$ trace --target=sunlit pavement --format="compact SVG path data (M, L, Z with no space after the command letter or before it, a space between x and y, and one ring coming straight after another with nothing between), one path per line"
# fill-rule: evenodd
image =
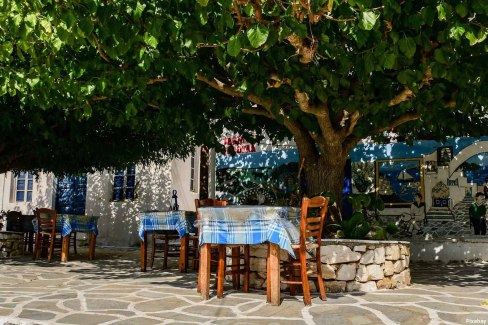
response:
M292 297L282 292L283 303L278 307L267 305L264 291L252 291L247 294L225 288L225 299L217 299L213 293L211 300L203 301L196 292L196 273L181 274L175 269L164 271L157 269L143 273L139 271L139 257L137 249L121 249L97 248L97 258L94 262L87 261L87 251L83 249L71 262L61 264L56 254L56 261L49 264L44 260L32 261L30 256L0 261L0 324L217 324L417 324L488 324L488 263L452 264L412 264L413 286L403 289L378 291L371 293L328 294L328 301L321 301L315 294L312 306L304 307L300 296ZM162 266L159 260L157 266Z

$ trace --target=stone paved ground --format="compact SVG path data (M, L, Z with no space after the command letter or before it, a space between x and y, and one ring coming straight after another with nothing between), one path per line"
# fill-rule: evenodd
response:
M265 292L256 291L246 294L226 289L226 298L219 300L214 297L207 301L202 301L196 291L196 273L182 274L173 269L169 271L153 270L142 274L138 269L138 250L97 248L97 261L88 262L85 249L69 263L60 264L58 254L55 262L49 264L43 260L34 262L27 256L20 258L0 261L0 324L149 324L312 324L488 324L488 263L456 264L414 264L412 270L413 286L403 289L351 294L329 294L325 303L314 296L312 307L305 307L299 297L295 298L283 293L281 307L270 306L265 303Z

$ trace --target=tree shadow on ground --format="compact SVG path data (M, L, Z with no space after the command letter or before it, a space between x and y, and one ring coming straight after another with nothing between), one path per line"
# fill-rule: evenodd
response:
M446 264L442 263L435 263L415 262L417 263L411 263L412 284L417 284L443 286L447 286L454 285L462 287L488 287L488 263L484 262L468 262L450 263Z

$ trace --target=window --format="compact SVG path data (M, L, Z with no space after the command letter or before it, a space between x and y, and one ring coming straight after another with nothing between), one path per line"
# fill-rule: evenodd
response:
M198 192L197 187L197 181L196 162L196 157L195 151L193 151L190 158L190 191L194 192Z
M135 198L135 189L136 185L135 180L135 166L124 169L116 170L114 175L113 196L113 201L117 201L134 200Z
M21 171L15 179L15 202L32 202L33 179L33 175L31 172L27 172Z

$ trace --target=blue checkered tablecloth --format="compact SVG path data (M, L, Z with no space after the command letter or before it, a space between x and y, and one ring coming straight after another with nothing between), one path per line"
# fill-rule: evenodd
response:
M259 244L268 241L277 244L283 249L287 250L294 258L295 256L291 245L298 243L300 235L299 228L300 210L296 208L284 207L260 206L230 206L226 207L207 207L199 208L200 220L198 224L200 227L200 234L199 239L200 245L207 243L218 244Z
M75 215L62 214L58 214L56 221L56 231L60 231L63 237L67 236L72 232L79 232L90 233L92 232L96 235L98 235L98 228L97 224L98 222L99 216ZM35 217L32 221L34 227L34 231L37 231L37 220Z
M176 230L181 238L187 233L196 233L196 230L193 224L196 218L196 213L191 211L185 211L173 210L171 211L156 211L139 213L139 235L141 239L144 239L144 231L149 232L168 230Z

